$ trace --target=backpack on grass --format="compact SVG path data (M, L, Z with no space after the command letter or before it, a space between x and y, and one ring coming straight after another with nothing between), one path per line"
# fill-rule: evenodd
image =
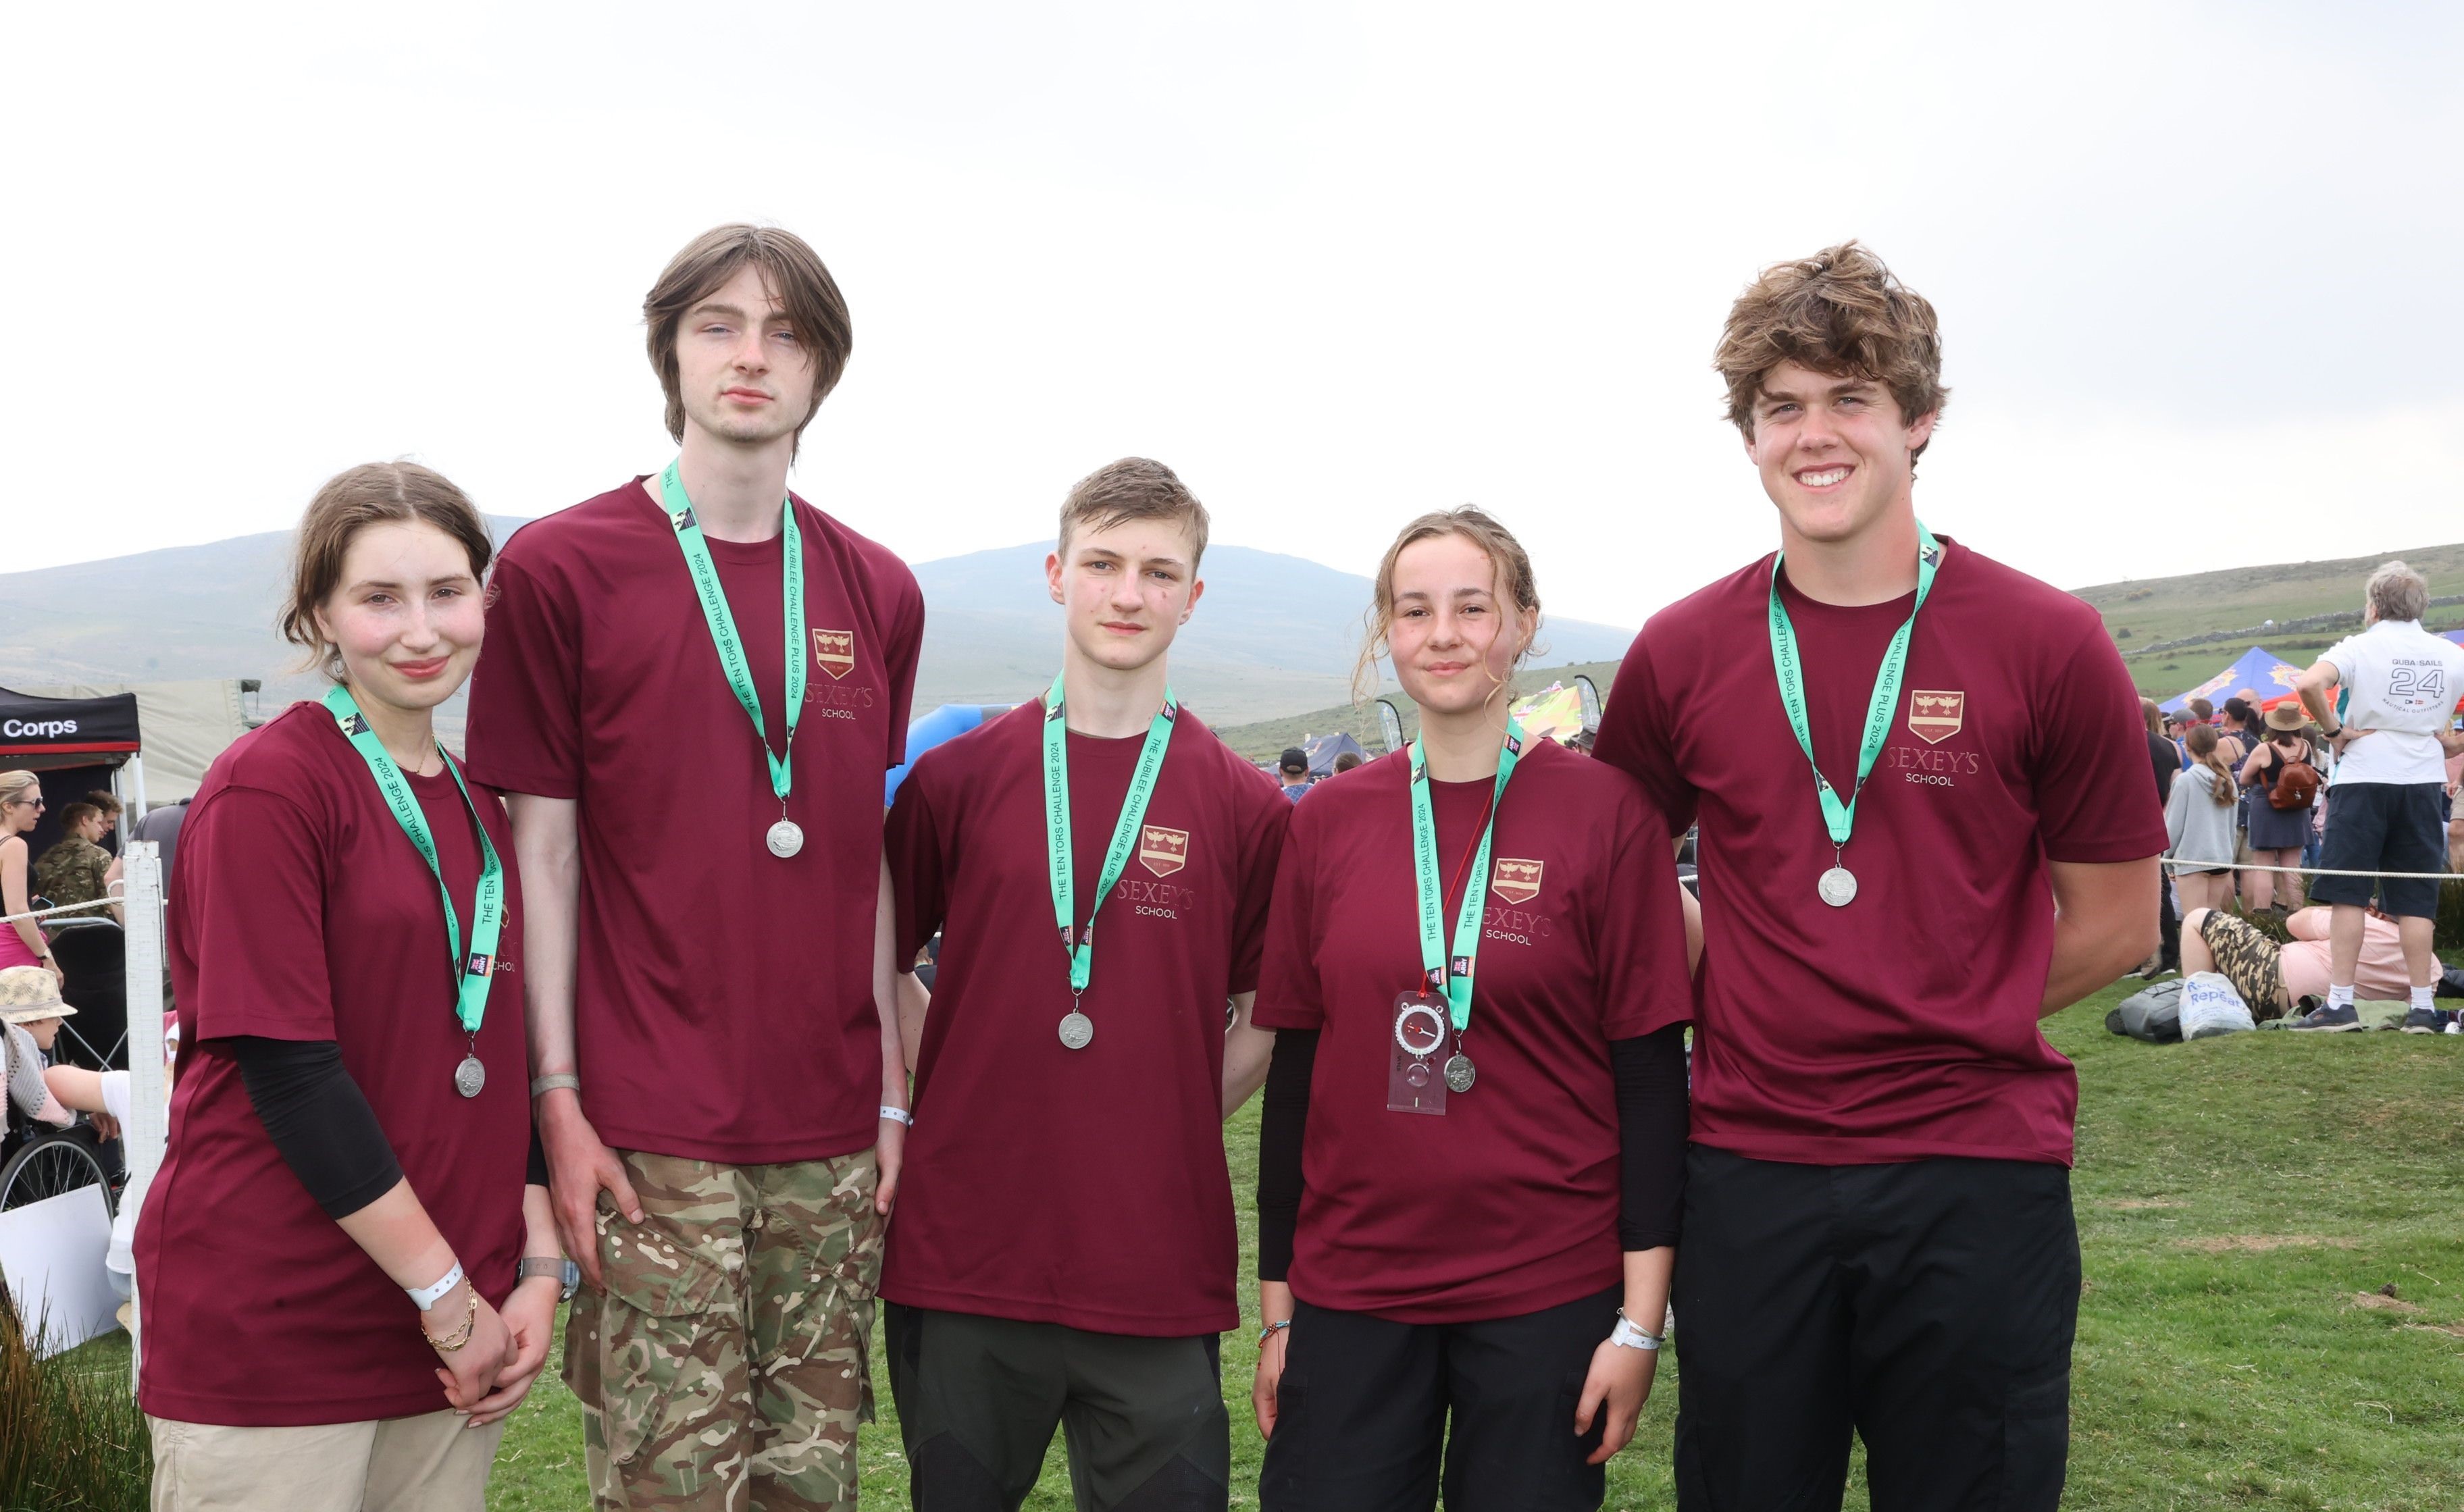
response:
M2156 1043L2177 1042L2182 1037L2179 1019L2180 996L2184 985L2178 977L2152 984L2126 998L2107 1015L2106 1026L2110 1032Z

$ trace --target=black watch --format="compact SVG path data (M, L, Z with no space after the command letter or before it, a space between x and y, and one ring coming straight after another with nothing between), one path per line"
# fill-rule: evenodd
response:
M569 1301L579 1284L581 1278L580 1268L577 1262L568 1258L526 1257L519 1261L517 1280L524 1281L538 1277L546 1277L558 1280L561 1287L560 1301Z

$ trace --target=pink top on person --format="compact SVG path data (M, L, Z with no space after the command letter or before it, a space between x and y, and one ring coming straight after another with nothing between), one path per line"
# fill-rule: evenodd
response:
M2285 918L2286 929L2295 936L2280 951L2279 966L2286 991L2296 1001L2303 997L2325 998L2329 984L2329 909L2322 907L2299 909ZM2362 1000L2405 1001L2409 990L2409 976L2402 953L2398 928L2390 920L2365 913L2364 937L2355 982L2355 996Z

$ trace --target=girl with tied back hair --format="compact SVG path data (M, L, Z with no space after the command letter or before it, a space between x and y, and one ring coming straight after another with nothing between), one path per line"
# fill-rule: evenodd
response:
M1608 1458L1629 1440L1650 1388L1675 1253L1686 1123L1683 1025L1691 1016L1685 941L1667 830L1630 777L1545 740L1528 740L1509 715L1511 673L1533 642L1541 607L1528 557L1506 528L1466 507L1422 516L1403 530L1379 566L1361 682L1386 658L1419 714L1419 740L1317 790L1294 810L1276 886L1253 1021L1280 1031L1265 1092L1259 1177L1261 1349L1252 1405L1268 1442L1259 1495L1265 1510L1433 1507L1485 1508L1597 1508Z
M541 1170L530 1162L518 950L519 901L508 827L495 793L466 780L435 736L431 712L466 682L480 646L489 534L463 493L429 469L398 462L353 468L320 489L297 530L292 590L279 625L336 684L321 702L297 702L216 758L188 811L166 933L183 1043L166 1150L135 1239L144 1332L139 1399L152 1429L156 1508L478 1509L504 1419L542 1367L563 1278Z
M2192 764L2176 778L2167 802L2167 858L2182 865L2172 867L2183 915L2197 908L2223 908L2233 897L2233 873L2237 839L2234 818L2239 786L2233 765L2223 750L2223 738L2213 726L2194 725L2186 740Z

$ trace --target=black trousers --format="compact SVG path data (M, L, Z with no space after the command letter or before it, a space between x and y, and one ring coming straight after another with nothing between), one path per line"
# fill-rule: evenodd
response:
M1056 1426L1065 1434L1077 1512L1223 1512L1228 1503L1229 1423L1221 1390L1220 1338L1127 1336L891 1304L887 1308L887 1353L916 1512L1016 1512L1035 1486Z
M1753 1160L1697 1145L1690 1150L1683 1230L1673 1287L1681 1382L1675 1469L1681 1512L1836 1512L1841 1504L1852 1430L1865 1441L1872 1512L2054 1512L2063 1485L2067 1452L2069 1370L2081 1273L2066 1168L2036 1163L1965 1158L1832 1168Z
M2162 968L2178 971L2180 962L2180 939L2181 922L2169 873L2160 877L2159 919L2160 927L2160 963Z
M1601 1442L1607 1413L1602 1410L1587 1435L1573 1433L1573 1417L1594 1352L1614 1327L1622 1288L1519 1317L1453 1325L1416 1325L1296 1304L1277 1401L1277 1425L1266 1450L1260 1486L1261 1512L1426 1512L1437 1504L1441 1480L1448 1512L1594 1512L1605 1495L1605 1468L1582 1463Z

